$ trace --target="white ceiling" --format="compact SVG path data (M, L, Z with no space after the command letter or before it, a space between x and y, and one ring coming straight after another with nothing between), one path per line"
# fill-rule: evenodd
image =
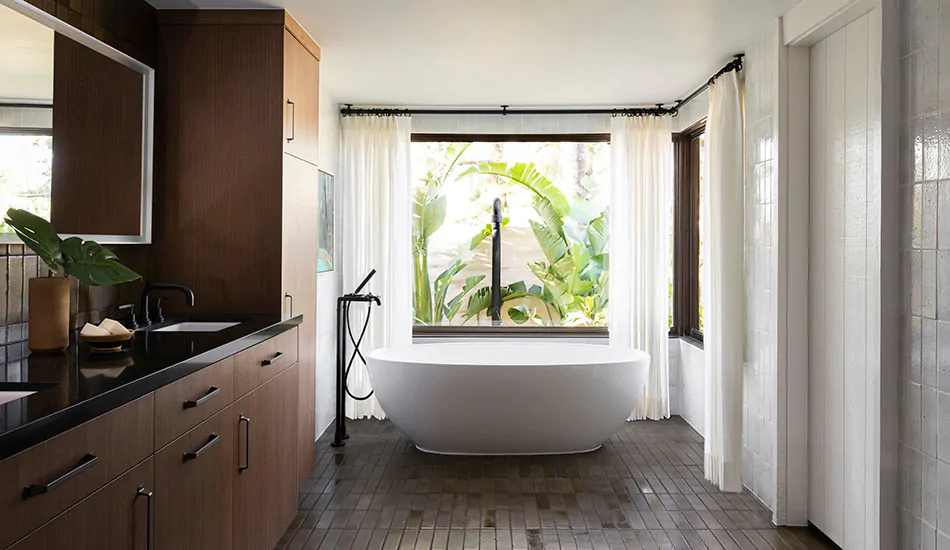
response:
M321 71L327 97L333 102L369 105L500 105L530 106L553 105L645 105L683 98L766 30L766 26L799 2L796 0L264 0L148 0L157 7L282 7L288 9L323 47Z
M53 61L54 31L0 4L0 101L50 103L53 97Z

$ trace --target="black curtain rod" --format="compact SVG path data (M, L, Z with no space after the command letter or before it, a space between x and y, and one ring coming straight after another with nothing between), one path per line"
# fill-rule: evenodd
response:
M469 108L451 109L439 109L359 108L347 103L340 111L342 116L401 116L424 115L551 115L585 115L638 116L660 116L667 115L676 116L680 108L696 98L721 76L730 72L742 70L744 54L736 54L735 58L714 75L702 86L684 99L678 100L669 107L659 103L650 108L573 108L560 109L552 108L531 109L511 108L506 104L497 109L473 109Z

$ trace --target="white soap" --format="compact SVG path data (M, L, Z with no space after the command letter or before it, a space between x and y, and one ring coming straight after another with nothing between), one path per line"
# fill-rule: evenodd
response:
M107 336L111 333L107 330L96 326L86 322L81 331L81 335L86 337L93 336Z
M99 324L99 328L106 330L108 334L117 335L121 335L128 334L129 330L125 328L122 324L112 319L106 318Z

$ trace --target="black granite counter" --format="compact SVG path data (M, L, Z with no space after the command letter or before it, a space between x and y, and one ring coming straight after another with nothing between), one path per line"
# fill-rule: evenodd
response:
M302 315L288 318L272 317L216 317L212 319L186 319L197 321L207 320L239 322L238 325L216 332L167 332L137 331L127 352L106 354L95 353L74 333L72 344L66 352L58 354L34 354L0 363L0 370L7 373L6 382L0 382L0 391L34 391L31 395L0 405L0 460L4 459L108 412L223 359L293 328L301 323ZM160 326L166 326L185 319L168 320Z

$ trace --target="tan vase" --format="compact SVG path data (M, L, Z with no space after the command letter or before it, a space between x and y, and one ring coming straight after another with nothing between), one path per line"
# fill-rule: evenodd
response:
M69 344L70 296L70 285L67 277L51 277L49 278L30 278L29 283L29 332L28 345L31 351L38 352L57 352L65 350Z

